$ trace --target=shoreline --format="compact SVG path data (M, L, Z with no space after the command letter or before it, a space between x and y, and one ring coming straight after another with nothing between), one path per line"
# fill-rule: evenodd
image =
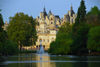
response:
M100 56L100 53L98 52L90 52L92 53L88 53L80 54L52 54L48 53L51 55L71 55L82 56Z

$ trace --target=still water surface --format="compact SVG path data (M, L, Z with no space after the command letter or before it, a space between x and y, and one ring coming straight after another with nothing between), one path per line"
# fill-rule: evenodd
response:
M0 62L0 67L100 67L100 56L82 56L68 55L60 55L62 56L56 55L49 55L48 53L44 53L42 56L42 54L28 53L19 53L18 55L10 56L4 60L5 61Z

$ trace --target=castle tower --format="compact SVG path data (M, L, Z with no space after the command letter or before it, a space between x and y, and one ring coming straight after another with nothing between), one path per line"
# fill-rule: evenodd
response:
M51 14L52 16L51 9L48 14L48 19L50 16Z
M40 12L40 20L43 16L43 12Z
M47 14L45 10L45 5L44 7L43 15L44 19L46 15L47 17Z
M73 11L72 3L71 5L71 9L72 10L68 11L69 16L74 16L72 15L76 13Z
M71 10L73 10L72 3L71 5Z
M44 7L44 11L42 12L45 12L45 5Z

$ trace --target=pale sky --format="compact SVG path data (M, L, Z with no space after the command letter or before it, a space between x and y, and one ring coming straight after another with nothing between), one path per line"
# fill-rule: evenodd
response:
M38 14L41 12L43 12L44 5L47 13L48 13L50 9L52 13L53 12L54 15L59 15L61 19L65 13L66 14L67 14L71 7L71 3L72 3L73 9L76 14L78 9L78 8L80 4L81 0L0 0L0 7L1 5L0 9L2 9L2 11L0 13L1 13L3 17L3 21L5 22L6 20L9 24L9 17L11 16L12 17L18 12L23 12L24 14L28 14L30 17L32 14L33 18L35 18L40 15ZM87 9L86 10L87 12L90 11L91 7L97 6L100 10L100 0L84 0L85 2L86 7Z

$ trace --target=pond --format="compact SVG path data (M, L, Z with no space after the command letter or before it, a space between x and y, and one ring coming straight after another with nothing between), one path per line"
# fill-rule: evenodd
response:
M17 55L15 55L7 57L4 61L0 62L0 67L100 67L100 56L82 56L68 55L50 55L47 53L42 54L30 53L20 53Z

